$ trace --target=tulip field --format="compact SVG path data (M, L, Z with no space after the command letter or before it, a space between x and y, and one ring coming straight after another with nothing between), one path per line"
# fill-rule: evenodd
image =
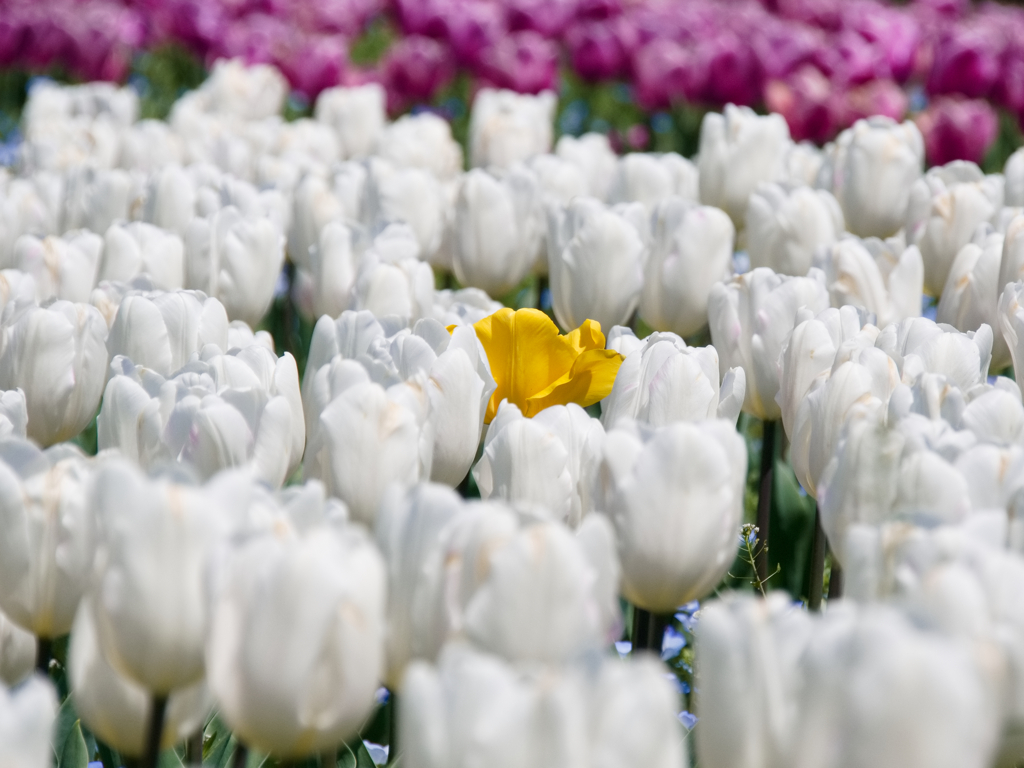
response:
M1024 6L959 0L117 0L0 0L0 768L375 768L1011 768L1024 765L1024 404L1017 380L1024 356Z

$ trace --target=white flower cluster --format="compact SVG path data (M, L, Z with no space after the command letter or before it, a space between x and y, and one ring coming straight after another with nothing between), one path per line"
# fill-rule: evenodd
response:
M748 493L748 453L737 420L781 421L795 478L813 499L848 596L816 616L780 597L722 596L698 613L696 755L708 768L986 766L1024 758L1024 404L1007 366L1024 373L1024 210L1005 206L1024 185L1024 153L1010 159L1005 178L959 162L924 172L922 138L914 124L862 119L823 150L792 143L783 118L732 106L705 118L695 161L670 153L615 154L601 134L553 139L554 97L481 90L470 117L469 169L446 121L428 112L388 121L381 87L327 89L307 119L284 121L285 80L272 67L224 61L162 121L138 120L138 97L114 86L37 84L29 96L19 168L0 175L0 747L24 768L48 765L56 694L33 669L55 639L70 634L65 674L82 727L128 758L165 746L200 734L215 708L238 742L288 761L333 750L365 726L383 684L400 697L393 711L403 763L415 768L685 766L690 748L677 717L682 706L661 662L638 653L625 662L607 651L624 633L621 599L658 617L713 594L734 564ZM512 393L569 378L589 392L597 375L570 361L556 372L527 330L495 352L485 324L506 296L532 278L547 285L564 355L600 354L619 367L595 414L570 399L533 413ZM308 348L280 354L262 324L277 301L287 333L313 326ZM583 351L586 321L600 322L607 348ZM438 290L434 272L451 274L463 288Z

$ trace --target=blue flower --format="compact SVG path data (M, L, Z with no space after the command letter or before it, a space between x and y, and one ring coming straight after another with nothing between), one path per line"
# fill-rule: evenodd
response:
M692 730L698 719L695 715L683 709L678 715L678 719L688 730Z

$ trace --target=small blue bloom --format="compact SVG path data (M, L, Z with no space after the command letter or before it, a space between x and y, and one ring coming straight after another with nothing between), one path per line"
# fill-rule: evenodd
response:
M698 719L695 715L683 709L678 715L678 719L688 730L692 730Z
M388 761L389 746L384 746L364 740L363 743L375 765L385 765Z
M387 688L382 686L378 688L375 694L375 700L378 705L384 705L389 701L390 697L390 693Z
M629 641L618 641L614 644L616 650L620 657L624 657L630 653L632 649L632 643Z
M666 629L662 642L661 653L662 660L667 660L677 655L686 646L687 642L684 636L677 631L673 626L669 625Z
M279 274L274 286L274 298L280 298L287 297L290 287L290 281L286 270L282 269Z
M653 131L658 134L663 134L670 133L673 128L673 121L670 114L663 112L658 112L653 115L651 119L651 127Z
M749 257L746 251L736 251L733 256L733 262L734 272L737 274L743 274L751 270L751 265Z

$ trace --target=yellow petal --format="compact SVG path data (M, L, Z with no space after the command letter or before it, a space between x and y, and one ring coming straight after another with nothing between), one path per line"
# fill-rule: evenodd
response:
M546 389L529 398L523 411L525 416L531 417L548 407L573 403L586 407L602 400L611 392L618 370L625 358L614 350L590 349L578 356L570 371L550 384Z

